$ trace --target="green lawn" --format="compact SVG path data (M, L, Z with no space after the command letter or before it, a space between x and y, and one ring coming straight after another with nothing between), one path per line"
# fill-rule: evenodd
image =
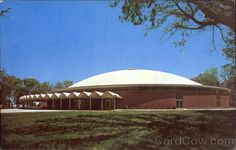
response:
M89 149L152 149L188 149L192 148L215 149L228 149L234 147L234 144L224 143L226 144L217 143L220 139L235 139L236 123L236 111L224 111L179 111L171 112L153 111L147 112L143 111L105 112L58 112L3 114L1 114L1 144L3 149ZM185 144L171 143L173 144L164 143L162 142L172 139L177 139L181 137L186 139ZM186 144L186 142L191 142L192 139L202 139L207 140L207 143L203 144ZM216 139L216 143L213 144L208 141Z

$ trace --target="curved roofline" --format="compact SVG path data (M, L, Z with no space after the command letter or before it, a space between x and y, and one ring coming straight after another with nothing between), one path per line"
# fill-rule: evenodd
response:
M203 85L190 79L178 75L160 71L153 70L149 70L139 69L137 70L120 70L109 72L104 73L92 76L76 83L69 87L70 88L78 87L95 86L93 87L100 86L114 86L118 85L143 84L148 84L148 85L152 84L156 84L163 85L161 84L172 85L178 84L185 85Z
M204 88L217 89L223 90L227 90L227 91L231 92L231 89L223 87L213 86L203 85Z
M121 85L107 85L91 86L75 87L68 88L64 88L59 91L68 91L90 89L97 89L102 88L100 89L113 88L121 88L142 87L177 87L182 88L180 87L187 88L202 88L215 89L224 90L230 92L231 92L231 90L227 88L223 87L214 86L200 85L190 85L174 84L176 85L170 84L125 84Z

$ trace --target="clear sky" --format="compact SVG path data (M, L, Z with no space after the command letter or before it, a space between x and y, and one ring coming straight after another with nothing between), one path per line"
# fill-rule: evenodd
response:
M101 1L67 1L14 1L9 0L0 4L2 9L10 7L11 11L4 17L0 17L1 29L1 66L5 69L7 73L23 78L32 77L42 81L47 81L54 83L57 81L63 81L67 79L76 82L91 76L106 72L134 67L140 69L147 69L163 71L183 76L189 78L193 77L212 67L219 67L227 63L219 49L224 45L220 37L216 35L216 41L219 52L210 52L212 46L211 41L212 32L208 31L193 33L187 44L184 48L175 48L173 42L180 37L177 35L173 37L161 39L163 31L152 31L148 36L144 36L145 31L143 26L136 27L129 23L122 23L118 18L121 10L117 8L109 8L109 2Z

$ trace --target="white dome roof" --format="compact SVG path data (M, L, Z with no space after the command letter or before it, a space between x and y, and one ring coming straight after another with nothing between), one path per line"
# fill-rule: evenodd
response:
M105 73L88 78L77 83L69 87L69 88L80 87L101 86L111 86L130 85L188 85L199 86L203 85L201 84L180 76L168 73L158 71L146 70L119 70L121 71L116 71Z

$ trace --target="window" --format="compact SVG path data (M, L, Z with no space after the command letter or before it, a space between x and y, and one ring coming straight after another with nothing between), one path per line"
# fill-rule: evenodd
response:
M183 95L182 91L178 91L177 93L176 91L176 108L183 108Z
M111 100L105 100L105 109L109 110L112 109L112 104Z
M177 99L176 102L176 108L183 108L183 100L181 99Z
M183 95L182 92L176 92L176 99L183 99Z

